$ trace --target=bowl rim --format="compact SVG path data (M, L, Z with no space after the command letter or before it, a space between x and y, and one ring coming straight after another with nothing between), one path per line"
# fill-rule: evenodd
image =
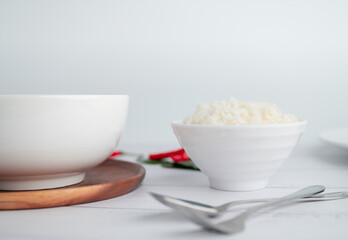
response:
M287 123L267 124L250 125L244 124L246 125L214 125L194 124L189 124L183 123L183 120L176 120L171 122L171 125L174 126L185 128L195 128L214 129L212 128L221 129L241 129L262 128L278 128L287 127L306 126L308 121L301 119L297 122Z

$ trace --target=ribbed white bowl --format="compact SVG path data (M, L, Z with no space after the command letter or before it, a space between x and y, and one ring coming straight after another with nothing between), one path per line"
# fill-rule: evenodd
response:
M248 191L266 188L269 179L281 165L286 158L288 158L299 140L306 127L306 121L286 124L258 125L244 125L224 126L202 125L183 124L182 121L173 121L172 126L175 134L179 142L191 159L209 179L210 185L212 188L229 191Z
M128 107L128 96L124 95L0 95L0 190L25 190L53 188L74 184L83 180L85 171L103 162L113 151L118 143L125 125Z

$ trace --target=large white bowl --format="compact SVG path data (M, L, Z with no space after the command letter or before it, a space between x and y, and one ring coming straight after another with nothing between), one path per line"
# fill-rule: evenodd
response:
M84 179L84 173L86 169L92 168L103 162L115 149L119 141L125 125L128 106L128 96L124 95L0 95L0 190L26 190L62 187L80 182Z
M224 126L183 124L182 121L174 121L172 126L180 144L192 160L209 179L210 185L212 188L229 191L248 191L261 189L266 187L269 179L275 172L286 158L288 158L299 140L306 127L306 121L286 124L258 125L246 125Z

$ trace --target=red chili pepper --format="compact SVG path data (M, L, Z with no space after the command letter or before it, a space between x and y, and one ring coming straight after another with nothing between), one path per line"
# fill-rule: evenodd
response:
M176 155L172 155L171 157L174 162L178 162L187 161L190 159L187 155L185 151L184 151L181 153Z
M111 157L115 157L120 155L123 153L120 151L115 151L117 152L113 152L110 156Z
M149 155L149 159L154 160L161 160L161 159L169 157L174 155L181 154L184 150L182 149L180 149L178 150L166 152L155 154L151 154Z
M155 154L151 154L149 155L149 159L154 160L160 160L166 158L171 158L174 162L178 162L185 161L189 160L189 158L185 152L184 149L180 149L178 150L167 152Z
M187 161L191 159L189 158L183 148L178 150L154 154L150 154L148 158L155 161L159 161L165 158L171 158L174 162L178 162ZM120 155L128 155L141 156L138 154L130 153L118 151L111 153L110 157L116 157Z

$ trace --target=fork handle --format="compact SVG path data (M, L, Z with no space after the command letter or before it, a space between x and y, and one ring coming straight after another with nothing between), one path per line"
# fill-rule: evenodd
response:
M308 197L296 199L295 201L301 202L322 201L333 200L342 198L346 198L348 197L348 193L346 192L333 192L329 193L324 193L315 195ZM263 199L258 199L242 200L238 200L226 203L216 207L216 209L220 212L228 211L230 208L239 205L254 203L258 203L274 201L280 198L265 198Z
M247 210L238 216L237 218L247 218L247 217L255 212L259 211L260 209L272 207L276 207L288 202L292 202L295 200L302 198L309 197L316 194L323 192L325 189L325 187L320 185L315 185L303 189L291 194L285 196L281 198L262 204L251 208Z

